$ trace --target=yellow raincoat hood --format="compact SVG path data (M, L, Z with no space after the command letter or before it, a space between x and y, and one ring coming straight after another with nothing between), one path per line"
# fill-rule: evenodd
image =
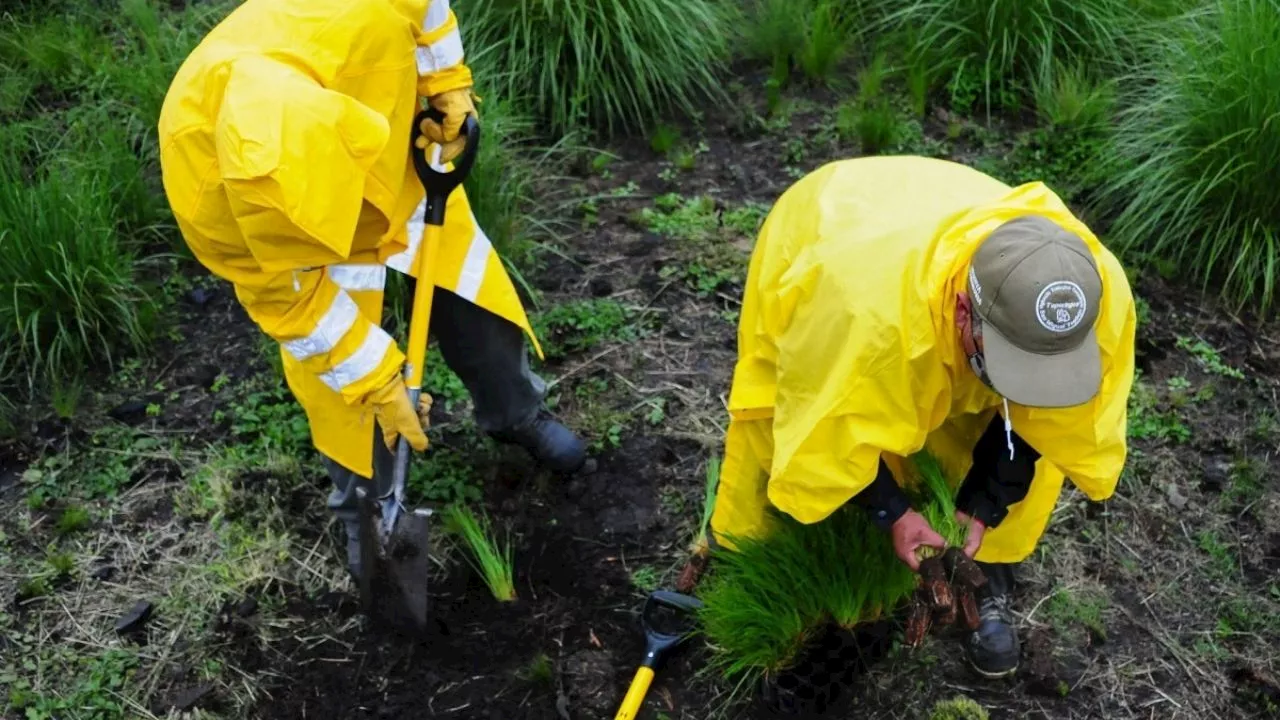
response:
M1126 404L1133 377L1134 306L1127 279L1116 259L1049 189L1039 182L1011 188L973 169L946 161L914 157L878 157L832 162L799 181L781 196L762 228L751 263L739 332L739 357L728 407L736 420L772 418L772 454L767 493L769 502L802 522L820 521L873 481L882 452L891 463L925 447L935 453L953 478L963 477L971 463L970 450L1003 401L970 370L954 322L956 295L964 290L969 259L982 239L999 224L1019 215L1040 213L1079 235L1092 250L1103 279L1103 298L1096 328L1102 352L1103 386L1088 404L1062 409L1040 409L1008 404L1012 428L1043 455L1041 463L1063 473L1094 501L1112 494L1126 457Z

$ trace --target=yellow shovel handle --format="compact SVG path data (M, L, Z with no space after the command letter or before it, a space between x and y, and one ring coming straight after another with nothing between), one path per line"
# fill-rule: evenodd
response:
M654 672L652 668L642 666L638 668L628 691L614 720L632 720L636 717L654 677Z
M406 385L410 392L421 389L424 372L429 325L434 295L434 272L442 227L426 223L421 247L418 254L419 259L416 270L416 283L409 332L406 361Z

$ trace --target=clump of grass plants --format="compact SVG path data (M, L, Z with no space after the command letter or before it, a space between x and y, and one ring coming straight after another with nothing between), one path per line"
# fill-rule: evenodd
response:
M917 583L917 576L895 556L889 535L874 526L861 507L846 505L819 523L805 525L781 513L774 513L771 532L759 538L725 537L736 548L719 547L711 552L711 564L698 592L705 608L700 613L702 632L713 649L710 669L741 687L786 670L816 637L832 624L847 630L890 613L909 598ZM913 505L951 545L962 545L966 530L955 518L954 491L934 457L922 452L913 456L906 467L913 480L904 488Z
M918 62L930 66L940 78L947 77L954 104L966 105L975 102L989 114L996 108L1018 108L1043 70L1056 62L1071 63L1082 61L1097 66L1118 66L1129 54L1128 35L1137 24L1138 11L1126 0L914 0L891 12L878 25L883 30L900 32L913 43L908 52Z
M136 160L123 147L107 142L92 147L68 143L61 158L52 151L42 160L33 150L42 133L24 125L5 128L0 135L0 287L6 288L0 299L0 382L26 385L27 392L52 383L73 381L93 361L110 361L119 350L139 350L145 345L155 308L154 298L140 282L135 244L121 232L122 200L132 196L139 172Z
M1147 36L1151 59L1121 80L1132 101L1119 113L1114 139L1107 155L1115 161L1101 190L1102 205L1116 216L1111 239L1120 250L1180 268L1206 285L1214 281L1222 298L1239 308L1250 306L1266 314L1274 309L1280 266L1280 195L1274 190L1280 159L1280 93L1280 3L1275 0L1215 0L1192 12L1153 26Z
M842 62L856 52L869 16L866 2L843 0L755 0L744 5L743 20L741 24L741 54L748 59L769 63L773 70L773 82L779 85L785 84L793 68L798 68L807 80L816 84L827 85L840 78L838 70Z
M734 4L713 0L540 0L536 2L505 0L471 0L457 10L469 57L496 71L481 78L493 91L505 98L525 97L533 99L535 114L552 135L587 126L611 132L641 130L673 114L690 115L704 102L720 98L718 72L725 67L735 12Z
M463 504L452 504L444 510L445 523L449 530L461 536L469 551L469 562L479 572L495 599L501 602L511 602L517 599L514 583L513 560L513 549L510 541L500 543L494 538L488 516L482 511L479 515Z

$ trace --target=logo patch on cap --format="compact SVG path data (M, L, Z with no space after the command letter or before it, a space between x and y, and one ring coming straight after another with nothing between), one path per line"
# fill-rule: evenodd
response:
M1087 306L1086 296L1080 286L1070 281L1057 281L1047 285L1039 294L1036 303L1036 317L1040 324L1049 331L1062 334L1070 332L1080 325L1086 314Z

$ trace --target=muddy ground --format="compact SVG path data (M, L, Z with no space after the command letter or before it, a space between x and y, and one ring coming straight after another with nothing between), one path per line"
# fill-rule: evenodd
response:
M459 481L482 489L485 506L516 540L517 602L498 604L456 548L440 547L430 637L415 641L366 626L341 566L339 532L323 506L328 485L258 334L228 290L191 261L176 268L196 280L180 290L179 331L150 358L102 381L73 421L37 417L0 453L0 536L13 561L0 577L6 596L6 654L123 650L121 683L103 696L119 698L121 716L281 717L567 719L612 718L643 650L637 614L648 589L672 586L702 511L706 462L719 451L735 345L735 320L755 221L792 179L830 159L859 153L833 128L834 106L824 92L792 93L789 111L767 119L757 83L748 80L732 110L680 129L693 160L674 161L637 139L585 157L573 178L548 189L575 200L570 227L525 275L538 294L535 316L570 302L588 301L579 317L547 325L558 352L538 366L557 412L594 441L595 470L567 480L536 472L520 453L477 438L465 393L441 380L432 433L438 447L455 444L460 476L437 473L424 483L442 493ZM1101 505L1066 491L1042 547L1021 567L1016 609L1025 649L1022 671L1011 681L983 682L964 668L959 636L934 637L916 651L891 646L846 689L842 718L924 718L935 701L967 694L998 718L1241 718L1275 716L1280 696L1280 487L1275 480L1280 429L1280 327L1239 320L1193 292L1137 267L1135 290L1143 302L1139 345L1141 377L1131 408L1131 464L1114 499ZM641 718L762 717L758 703L724 704L730 688L700 672L709 649L695 641L660 673ZM967 162L1007 160L1017 128L993 135L932 114L895 151L930 153ZM49 479L74 477L90 457L116 463L112 492L82 491L91 521L71 534L58 526L71 501ZM139 598L156 604L138 632L117 634L112 623ZM42 571L55 546L75 557L69 572ZM80 708L65 717L99 717ZM33 578L53 578L35 593Z

